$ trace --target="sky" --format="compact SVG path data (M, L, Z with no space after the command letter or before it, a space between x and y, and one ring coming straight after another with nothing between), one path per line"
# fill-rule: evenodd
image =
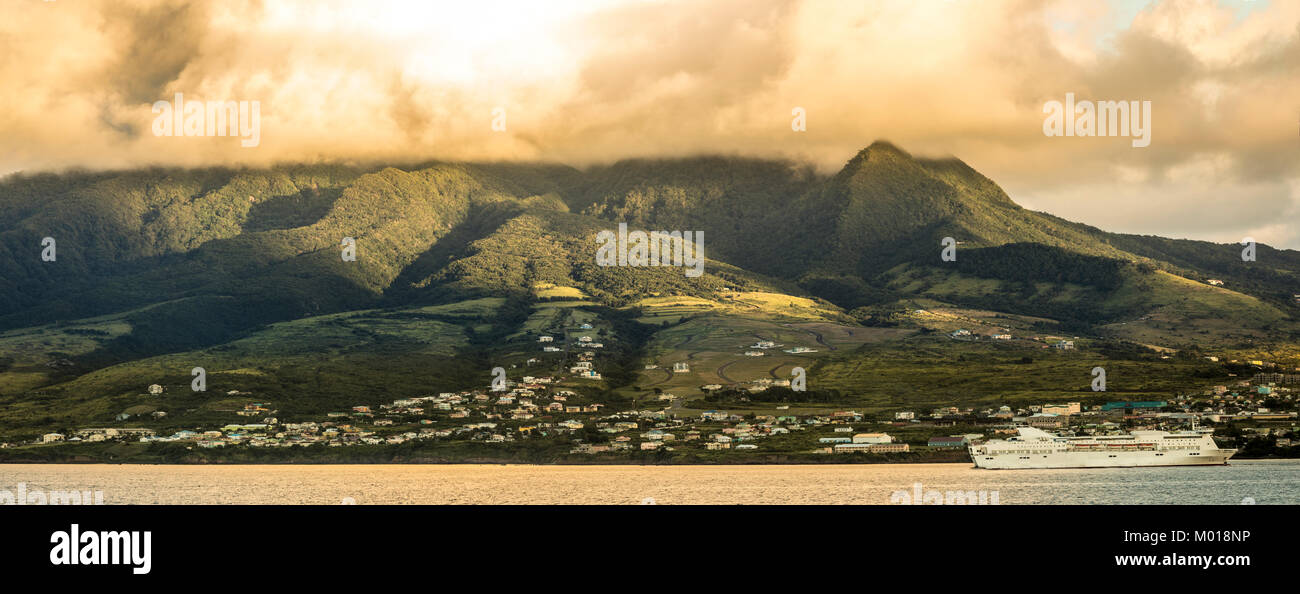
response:
M831 173L874 140L888 140L917 156L957 156L1000 184L1017 203L1108 230L1227 242L1246 238L1300 250L1300 0L753 0L460 2L334 1L4 0L0 27L0 174L77 168L113 169L154 165L269 165L288 161L541 160L583 166L633 157L671 157L713 153L803 160ZM1128 138L1045 136L1044 105L1067 97L1093 101L1151 101L1151 145L1136 149ZM179 94L190 100L258 102L260 118L256 147L229 137L158 135L154 104ZM805 112L806 130L792 130L793 109Z

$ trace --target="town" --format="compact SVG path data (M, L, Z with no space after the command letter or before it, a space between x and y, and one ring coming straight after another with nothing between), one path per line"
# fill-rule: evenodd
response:
M1243 447L1243 456L1300 456L1295 385L1300 384L1300 371L1257 360L1240 362L1257 371L1253 376L1156 401L1127 401L1097 391L1084 398L1075 393L1056 402L978 407L876 408L867 413L830 401L815 402L803 397L772 401L762 396L773 391L794 397L804 380L772 377L697 386L699 395L680 396L656 387L634 400L602 401L611 392L598 387L620 344L596 318L554 323L552 333L530 333L521 339L525 353L494 369L492 382L484 387L434 393L387 401L357 401L342 409L318 413L280 410L280 406L249 391L227 390L218 402L235 403L206 413L226 421L197 426L168 417L179 410L164 410L168 388L156 383L143 388L142 398L165 404L133 407L115 416L114 424L66 429L19 442L0 442L0 449L38 450L74 444L133 443L220 456L227 452L255 450L270 458L273 450L295 455L310 447L318 455L337 447L406 448L407 459L457 460L466 458L576 463L659 462L710 463L751 460L765 462L955 462L969 460L966 447L1028 426L1065 435L1105 435L1145 429L1212 428L1224 446ZM786 345L760 337L755 343L735 344L736 357L765 357L775 352L805 356L819 351L806 346ZM672 377L690 377L691 361L673 359L640 363L636 366ZM1063 338L1031 337L1044 348L1074 352L1076 342ZM955 341L979 340L982 335L960 329L947 334ZM1008 329L993 329L986 338L996 341L1015 340ZM520 449L545 454L521 457Z
M457 441L486 444L506 444L548 439L564 439L571 457L618 459L619 452L775 452L825 455L835 460L852 461L861 454L893 455L926 454L947 461L962 460L967 446L989 437L1015 433L1017 427L1029 426L1069 435L1104 435L1140 429L1178 429L1198 426L1216 428L1216 438L1230 444L1261 440L1276 448L1298 447L1296 392L1286 385L1300 383L1300 374L1260 373L1250 380L1211 386L1201 393L1182 395L1168 401L1111 401L1089 406L1073 401L1014 408L1007 406L981 409L943 407L926 411L902 410L871 415L849 410L791 414L788 405L775 406L771 414L738 414L719 409L688 413L676 407L677 397L661 393L654 406L611 412L601 403L588 401L575 391L557 386L561 377L525 376L498 389L447 392L377 404L361 404L314 419L281 422L273 403L252 401L232 413L241 419L218 427L185 429L162 436L147 428L115 427L80 428L69 434L47 433L31 444L7 443L3 447L113 441L184 444L188 448L286 448L317 445L335 447ZM593 373L587 356L568 376L581 378Z

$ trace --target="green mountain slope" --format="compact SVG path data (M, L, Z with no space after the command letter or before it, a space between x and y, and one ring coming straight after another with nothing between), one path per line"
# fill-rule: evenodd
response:
M331 403L354 391L384 389L365 364L402 374L445 366L450 379L477 373L488 354L508 351L577 310L655 326L713 327L694 318L715 315L800 319L793 311L813 311L826 324L892 325L895 313L919 303L1034 317L1075 333L1169 346L1299 341L1300 252L1259 246L1257 262L1241 262L1239 246L1111 233L1019 207L992 181L956 159L917 159L889 143L877 142L857 154L832 177L789 162L717 157L627 161L583 171L549 164L431 163L399 167L307 165L258 170L204 169L10 176L0 185L0 395L30 419L48 414L50 399L69 399L60 414L105 414L134 397L136 378L166 373L184 380L191 360L217 360L221 369L259 369L261 386L288 386L335 364L366 381L316 377L311 385L338 384L327 392ZM707 259L701 278L688 277L680 267L597 267L595 235L621 223L637 230L702 231ZM440 317L424 309L493 300L472 319ZM41 261L41 238L57 239L58 260ZM960 241L953 263L939 259L945 236ZM341 259L342 239L356 239L356 262ZM624 320L624 333L652 332ZM405 392L419 384L403 374Z
M585 212L615 220L628 215L643 225L662 228L718 227L719 213L740 208L747 233L735 233L725 244L732 262L757 261L750 267L798 281L804 289L846 307L888 303L908 295L908 284L895 282L897 267L941 267L941 239L951 237L958 242L958 260L948 266L967 276L1031 284L1074 284L1096 293L1088 302L1072 302L1063 287L1052 288L1054 306L1047 308L1023 286L1005 287L1002 300L979 299L979 306L997 305L1000 311L1051 311L1085 324L1101 323L1156 307L1159 300L1131 303L1128 309L1097 307L1094 301L1117 289L1122 280L1154 275L1158 270L1202 282L1212 278L1226 281L1233 290L1261 299L1291 318L1297 311L1293 294L1300 293L1300 252L1259 246L1259 262L1241 262L1239 246L1114 234L1018 206L993 182L957 159L917 159L888 142L876 142L849 160L841 171L829 178L777 176L775 164L765 169L753 163L697 160L670 164L686 172L711 166L728 171L702 188L680 187L690 179L657 185L631 175L647 167L614 167L590 173L611 179L589 181L582 187ZM755 185L781 189L785 200L762 197L751 201L747 191ZM1003 251L987 249L1015 245Z

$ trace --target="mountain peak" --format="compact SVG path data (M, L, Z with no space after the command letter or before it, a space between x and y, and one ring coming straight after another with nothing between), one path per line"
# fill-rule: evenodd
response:
M897 158L912 159L911 155L891 142L883 139L874 141L867 147L859 152L857 156L869 160L873 158L890 157Z
M890 152L904 156L910 157L910 155L891 142L887 140L880 139L875 141L864 150L867 152Z
M911 161L913 156L886 140L876 140L867 147L858 152L855 156L846 163L842 171L856 171L866 164L900 160Z

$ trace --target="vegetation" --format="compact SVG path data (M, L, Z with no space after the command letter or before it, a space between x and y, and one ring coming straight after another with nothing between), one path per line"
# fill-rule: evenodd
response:
M129 422L168 430L223 419L227 391L275 402L285 422L348 406L476 385L501 361L559 370L563 356L538 354L537 335L590 321L615 337L601 362L604 379L583 388L618 407L629 408L668 392L703 405L854 406L880 410L921 405L1032 401L1084 389L1092 366L1105 365L1116 395L1156 398L1230 372L1198 358L1213 351L1289 361L1299 353L1300 253L1259 246L1258 262L1242 263L1238 246L1113 234L1020 208L992 181L955 159L925 161L880 141L863 150L831 177L789 162L717 157L616 163L583 171L543 164L294 165L265 169L169 169L9 176L0 183L0 436L29 438L44 431L113 423L126 410L145 405L169 413L162 421L133 416ZM699 279L676 267L601 267L594 262L595 235L624 222L637 229L702 231L708 260ZM700 386L788 378L794 366L809 370L810 392L700 391ZM1016 344L959 343L940 335L959 328L1015 333ZM1048 336L1081 337L1079 353L1043 352ZM189 393L190 369L208 369L209 392ZM938 259L944 236L960 241L954 263ZM757 339L781 343L760 357L741 354ZM57 261L40 259L42 238L57 239ZM341 258L342 239L356 240L356 262ZM144 392L152 382L167 387L163 398ZM689 374L666 371L679 362L690 363Z

